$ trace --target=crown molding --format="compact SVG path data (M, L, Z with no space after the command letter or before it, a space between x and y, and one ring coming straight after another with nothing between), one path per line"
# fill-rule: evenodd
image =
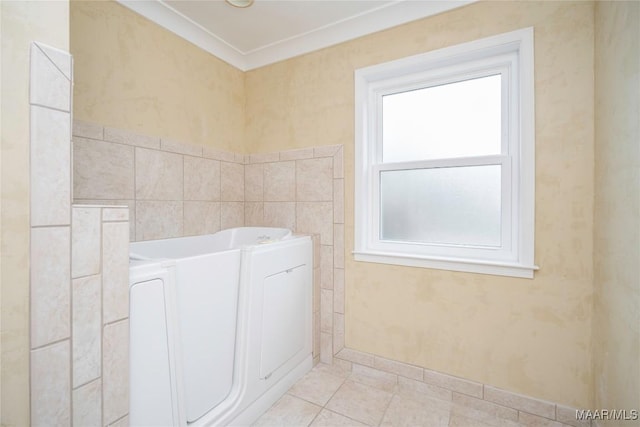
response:
M161 1L117 0L117 2L192 43L242 71L247 71L337 44L363 36L457 8L476 2L478 0L428 1L399 0L390 4L287 39L282 40L254 50L242 52L192 20Z

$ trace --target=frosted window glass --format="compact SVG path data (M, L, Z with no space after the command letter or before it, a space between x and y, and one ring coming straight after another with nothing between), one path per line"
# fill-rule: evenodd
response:
M393 162L501 154L501 75L490 76L383 96L383 162Z
M501 243L501 165L490 165L392 171L382 171L380 178L380 203L381 209L380 240L386 240L425 243L470 245L499 247Z

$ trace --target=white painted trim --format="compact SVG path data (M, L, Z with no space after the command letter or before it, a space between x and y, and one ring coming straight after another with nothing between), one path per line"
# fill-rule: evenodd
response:
M473 3L478 0L422 1L399 0L390 4L296 36L249 51L242 51L234 47L216 35L161 1L116 0L121 4L239 69L245 71L257 68L294 57L406 23L441 13Z
M253 69L334 45L409 22L444 12L473 3L477 0L433 1L417 1L401 0L381 8L375 9L370 12L358 15L286 40L261 48L246 53L247 69Z
M244 54L217 36L161 1L116 0L117 2L179 36L237 68L244 71L247 69L246 64L246 59Z
M370 251L364 252L354 252L353 253L355 261L359 261L395 265L399 265L453 271L465 272L532 279L534 272L540 268L535 265L525 265L517 263L485 261L481 261L473 259L463 259L439 257L432 257L393 253L379 253Z

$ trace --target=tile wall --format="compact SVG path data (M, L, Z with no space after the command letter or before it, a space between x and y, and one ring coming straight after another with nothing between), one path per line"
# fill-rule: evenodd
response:
M75 121L73 127L74 173L74 199L75 203L123 204L131 207L131 241L147 240L213 233L222 229L242 226L244 219L244 156L162 138L153 137L83 122Z
M74 202L85 204L121 204L129 206L132 225L130 239L136 241L212 233L222 229L240 226L270 226L290 228L298 233L317 234L320 240L314 246L318 269L314 268L314 351L324 363L331 363L332 356L344 346L344 185L343 148L339 145L315 147L278 152L243 155L161 138L152 137L81 121L73 121L73 140Z
M128 406L128 249L129 237L128 208L112 206L72 206L71 142L71 99L72 61L68 53L33 42L31 49L30 119L31 123L30 152L31 161L30 180L30 316L31 425L110 425L127 422Z

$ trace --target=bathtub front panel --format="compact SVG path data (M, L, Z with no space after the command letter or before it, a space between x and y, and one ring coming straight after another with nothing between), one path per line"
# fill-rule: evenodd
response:
M240 263L240 252L235 250L178 260L176 269L177 279L177 299L181 347L182 351L184 380L184 397L187 421L192 422L198 419L225 399L231 390L235 353L236 324Z
M304 265L292 268L265 278L264 283L262 330L261 336L262 340L260 371L260 378L267 378L280 366L304 349L306 337L310 334L306 331L306 313L310 310L305 304L309 290L308 267Z
M130 419L131 425L161 425L174 422L174 414L172 401L171 374L169 358L169 340L166 319L164 281L160 278L154 279L134 284L130 291L130 303L133 309L130 314L130 362L131 366L130 385Z

